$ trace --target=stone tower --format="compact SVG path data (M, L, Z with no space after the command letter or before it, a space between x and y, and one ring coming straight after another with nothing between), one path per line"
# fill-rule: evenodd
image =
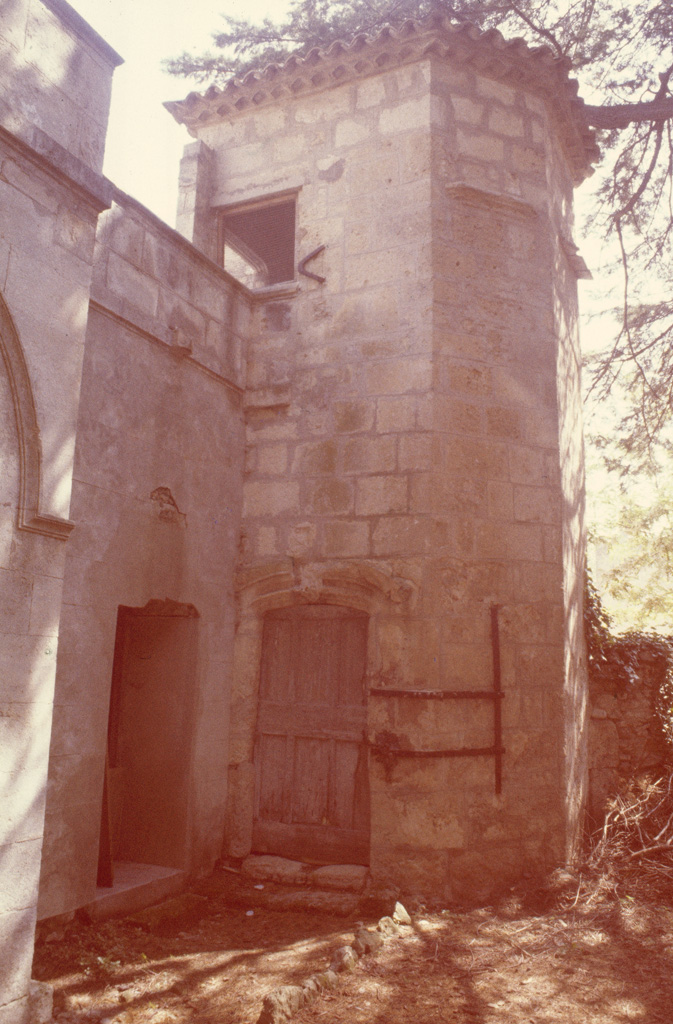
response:
M483 894L529 871L555 866L572 856L578 838L585 780L585 660L582 629L583 481L576 279L587 272L572 241L572 191L587 175L596 151L565 63L548 52L434 17L318 50L167 106L197 140L187 147L182 167L179 230L255 291L255 320L246 356L246 460L230 739L227 853L238 858L254 850L307 860L368 862L374 883L449 894Z

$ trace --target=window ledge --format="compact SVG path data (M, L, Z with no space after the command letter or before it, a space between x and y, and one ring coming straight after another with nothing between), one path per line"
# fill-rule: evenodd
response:
M255 301L262 302L280 298L292 297L299 293L301 289L298 281L288 281L262 287L251 289L252 294Z

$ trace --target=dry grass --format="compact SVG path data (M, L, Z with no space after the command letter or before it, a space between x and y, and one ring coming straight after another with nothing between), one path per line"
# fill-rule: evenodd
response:
M592 837L575 899L577 904L589 906L611 900L618 900L626 891L632 899L641 899L647 902L670 901L673 890L673 772L669 771L656 778L644 776L631 782L625 790L610 801L603 826Z

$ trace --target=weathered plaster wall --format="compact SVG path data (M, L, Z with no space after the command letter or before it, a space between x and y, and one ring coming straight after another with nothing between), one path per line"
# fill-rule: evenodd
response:
M76 523L67 556L51 754L47 819L40 899L40 917L67 912L91 900L95 892L102 789L117 606L144 607L148 601L168 599L193 605L198 613L193 688L193 721L184 763L186 838L183 853L167 855L171 866L197 870L210 867L220 852L226 783L229 687L233 621L232 581L239 534L243 445L240 387L245 372L241 343L250 331L250 305L241 287L133 200L118 194L115 206L100 220L78 429L72 516Z
M105 183L99 175L114 59L111 52L100 52L70 27L67 5L13 0L3 5L0 27L0 383L3 410L0 469L0 767L0 1021L15 1024L25 1019L33 948L62 582L71 493L72 465L96 218L107 200Z
M229 851L239 857L249 848L253 744L263 611L275 604L309 600L351 604L370 613L368 675L372 684L446 690L491 688L490 604L500 605L504 689L504 788L496 798L492 757L397 762L390 777L371 759L371 865L375 880L477 893L528 870L559 863L572 846L583 783L582 726L562 730L584 699L576 583L581 555L581 442L577 443L576 285L558 241L570 216L569 178L546 106L534 96L439 60L425 60L198 129L199 139L214 151L213 206L297 188L297 260L321 244L328 246L311 268L327 278L323 286L304 280L265 298L250 348L246 400L248 452L244 502L241 604L232 728ZM428 701L370 698L369 739L391 731L415 748L487 747L493 744L493 705L485 701ZM188 207L194 223L199 204Z

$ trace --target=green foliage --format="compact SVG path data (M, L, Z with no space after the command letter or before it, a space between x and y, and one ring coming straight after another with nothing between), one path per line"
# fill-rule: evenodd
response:
M646 665L651 678L653 677L657 696L655 709L665 738L669 747L673 752L673 637L640 631L631 631L618 635L612 633L610 617L605 610L590 573L586 573L584 619L588 658L588 672L590 689L594 687L602 688L606 683L614 686L617 691L624 693L638 684Z
M673 408L673 300L662 298L655 302L633 302L633 292L642 293L641 288L631 280L625 308L614 313L622 318L616 336L609 349L603 351L590 361L589 366L598 400L611 400L613 407L621 408L610 436L598 435L595 441L602 450L613 449L608 464L622 472L626 469L649 473L657 458L657 449L664 453L673 454L673 437L670 430ZM661 294L667 296L672 293L673 277L670 273L670 254L663 252L670 244L667 238L665 247L659 238L657 255L645 256L640 275L650 274L649 289L660 279ZM671 225L667 221L661 231L668 234Z
M589 671L590 678L598 678L604 670L607 663L611 644L614 639L611 632L611 620L603 605L599 594L593 582L591 574L588 570L585 577L584 608L584 621Z
M440 8L456 19L469 20L470 16L477 17L482 4L473 2L459 3L460 12L452 4L434 0L293 0L284 19L277 23L267 18L260 24L228 15L222 15L226 27L212 36L216 51L194 56L186 53L165 62L166 69L172 74L194 77L198 82L220 83L234 75L240 76L252 69L286 59L291 52L303 56L316 46L323 47L338 39L342 40L361 32L371 33L387 24L397 25L410 18L422 16Z
M590 470L595 484L589 507L592 519L591 538L596 552L593 563L605 602L619 630L644 629L666 634L673 631L673 458L661 444L655 446L657 462L649 455L647 469L638 468L637 459L624 460L620 453L620 441L605 434L593 439L605 468L591 465Z
M569 57L577 70L586 69L585 79L593 87L616 93L641 87L645 78L655 75L655 52L646 67L642 54L638 62L638 75L634 77L633 49L650 40L667 39L673 32L673 19L668 0L643 0L634 4L611 0L598 4L593 0L576 0L572 4L559 0L331 0L292 0L283 19L277 23L268 18L260 24L222 13L225 28L212 34L215 50L197 57L186 53L165 62L168 72L214 83L285 58L291 53L304 54L316 46L325 47L337 39L343 40L360 32L372 33L386 25L398 26L408 19L422 17L436 11L458 22L470 22L482 28L499 28L508 36L524 36L532 44L547 44L557 55Z

